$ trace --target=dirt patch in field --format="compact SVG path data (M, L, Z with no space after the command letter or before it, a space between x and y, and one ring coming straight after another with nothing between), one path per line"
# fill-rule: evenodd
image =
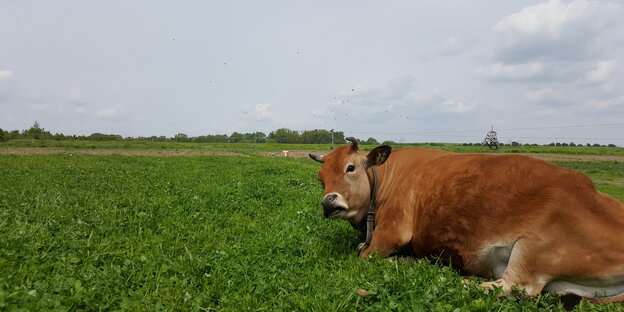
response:
M233 152L217 151L191 150L136 150L114 149L95 149L91 150L79 149L34 148L0 148L0 154L25 155L65 154L100 155L148 156L211 156L215 155L222 156L231 156L246 157L247 155ZM624 156L607 156L585 155L547 154L520 154L552 162L560 161L581 162L615 162L624 163ZM299 151L277 152L260 152L261 155L269 157L279 157L302 158L308 157L309 153L325 155L330 151ZM504 155L502 154L493 154L496 155Z
M528 156L540 159L551 162L561 161L580 162L624 162L624 156L607 156L585 155L576 155L554 154L521 154Z
M514 153L516 154L523 155L540 159L550 162L564 161L577 162L624 162L624 156L607 156L585 155L548 154L530 154ZM286 157L299 158L308 157L309 152L320 155L325 155L329 153L326 151L288 151L288 153L280 152L261 152L262 155L270 157ZM506 155L504 154L491 154L494 155Z
M297 158L301 158L308 157L308 153L312 153L320 155L325 155L329 153L326 151L322 152L314 151L288 151L287 153L285 152L261 152L260 154L264 156L273 157L284 157Z
M608 184L622 187L623 185L624 187L624 179L605 180L601 179L595 179L592 181L596 184Z
M224 156L241 156L245 157L247 155L231 152L212 151L192 150L145 150L101 149L88 150L76 149L72 150L68 149L34 148L9 148L5 149L0 149L0 154L25 155L67 154L96 155L112 155L135 156L211 156L215 155Z

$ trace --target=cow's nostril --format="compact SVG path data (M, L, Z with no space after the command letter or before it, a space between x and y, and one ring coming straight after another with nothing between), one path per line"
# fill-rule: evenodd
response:
M338 197L337 194L329 194L325 196L322 201L322 205L325 207L333 207Z

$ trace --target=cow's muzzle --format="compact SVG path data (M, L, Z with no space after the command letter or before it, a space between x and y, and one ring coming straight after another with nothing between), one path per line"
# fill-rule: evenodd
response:
M324 212L324 217L329 218L336 218L341 216L347 211L347 207L341 195L336 193L331 193L326 195L325 195L322 201L322 204Z

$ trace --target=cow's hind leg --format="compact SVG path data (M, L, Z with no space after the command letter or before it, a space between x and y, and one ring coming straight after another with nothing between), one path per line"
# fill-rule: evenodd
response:
M504 272L502 278L496 281L484 283L480 285L488 288L501 287L505 295L510 295L513 291L513 285L525 290L528 295L535 296L541 292L549 280L548 276L538 270L545 267L541 260L538 248L532 247L526 239L519 239L514 245L512 249L507 267Z
M501 288L503 287L502 283L502 279L498 279L494 281L485 282L481 283L480 286L486 288L490 289L494 289L497 287Z

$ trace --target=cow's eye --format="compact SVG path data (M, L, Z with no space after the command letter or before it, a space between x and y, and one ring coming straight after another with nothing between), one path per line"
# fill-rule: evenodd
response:
M348 165L347 169L346 170L347 173L355 171L355 166L353 165Z

